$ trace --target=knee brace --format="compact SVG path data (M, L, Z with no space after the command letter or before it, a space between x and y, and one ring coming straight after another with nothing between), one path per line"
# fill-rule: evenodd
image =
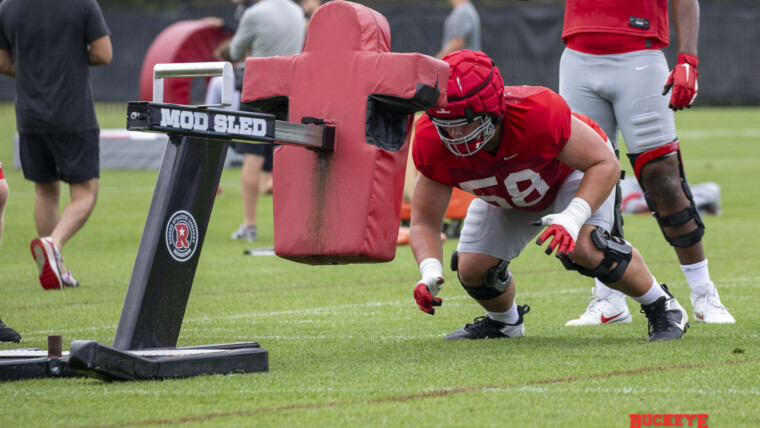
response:
M705 227L695 203L689 186L686 177L680 152L680 143L676 140L664 146L646 152L628 155L636 177L642 189L648 207L658 222L664 237L671 246L678 247L688 247L699 243L704 233ZM677 155L682 188L690 204L686 209L666 216L660 216L654 200L643 185L640 173L645 164L660 161L673 155ZM697 225L696 229L680 236L670 237L665 234L664 227L677 227L685 224L693 219Z
M481 287L472 287L465 284L461 279L458 272L458 252L454 251L451 258L451 262L450 266L451 270L457 272L458 277L461 284L467 293L472 297L479 300L490 300L500 296L506 291L511 283L511 274L508 268L508 261L502 260L486 272L484 276L484 285Z
M584 267L573 262L566 256L561 257L561 261L567 270L575 270L586 276L594 277L606 284L613 283L621 279L632 258L633 248L629 243L621 238L612 236L601 228L596 228L591 234L592 241L596 247L603 251L604 255L602 260L596 268L590 269Z

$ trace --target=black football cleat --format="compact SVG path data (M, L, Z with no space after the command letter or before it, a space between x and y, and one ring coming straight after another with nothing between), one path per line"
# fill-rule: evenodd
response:
M21 335L11 328L7 326L0 319L0 342L14 342L18 343L21 339Z
M463 327L445 336L443 340L482 339L507 338L514 338L523 336L525 331L523 320L523 316L530 311L529 305L518 305L517 309L519 317L518 321L514 324L510 324L497 321L485 316L475 318L474 322Z
M641 305L641 312L645 314L648 320L648 341L670 340L681 339L689 327L687 312L669 292L667 286L663 284L662 287L668 297L661 297L653 303L646 305Z

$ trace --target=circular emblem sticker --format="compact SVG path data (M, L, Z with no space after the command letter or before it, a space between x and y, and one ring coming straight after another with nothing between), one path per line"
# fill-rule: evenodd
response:
M186 211L177 211L171 216L166 225L165 236L167 248L172 257L179 262L184 262L190 259L193 255L197 247L198 239L198 229L196 221L190 213Z

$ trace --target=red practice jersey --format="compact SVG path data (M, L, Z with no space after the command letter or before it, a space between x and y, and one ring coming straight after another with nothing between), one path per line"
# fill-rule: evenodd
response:
M551 205L562 183L573 170L556 158L566 145L571 133L571 112L566 102L558 94L545 87L511 86L505 87L506 115L501 143L496 154L492 155L483 149L468 157L456 156L447 149L426 113L417 121L414 144L412 148L415 165L421 174L435 181L464 190L496 206L529 211L542 211Z
M569 48L590 54L613 54L648 49L661 49L669 44L668 0L566 0L564 23L562 38Z

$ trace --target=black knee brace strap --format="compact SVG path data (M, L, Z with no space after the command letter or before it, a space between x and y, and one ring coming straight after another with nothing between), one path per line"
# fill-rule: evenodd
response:
M571 261L568 257L564 256L560 258L566 269L571 270L575 270L584 275L597 278L603 283L608 284L618 281L623 275L629 264L632 257L633 248L629 243L620 238L611 236L601 228L597 228L591 234L592 240L596 247L603 251L604 255L603 259L597 267L593 269L586 268Z
M454 251L452 255L450 267L452 271L457 271L458 277L461 284L467 293L472 297L479 300L490 300L500 296L506 291L511 283L511 274L508 268L508 262L504 260L500 260L498 264L490 268L484 275L484 285L480 287L473 287L465 285L458 273L458 252Z
M700 215L694 203L693 196L687 181L680 152L680 143L676 140L664 146L642 153L628 155L639 183L642 188L647 205L649 209L658 222L664 237L671 246L678 247L687 247L700 243L704 233L705 227ZM674 154L678 155L679 172L684 193L690 203L690 206L678 212L665 216L660 216L656 206L654 200L642 184L640 174L644 164L660 161ZM697 225L696 230L674 237L670 237L665 234L664 227L677 227L685 224L693 219Z
M613 221L611 233L614 236L624 238L623 224L624 224L622 213L622 191L620 183L625 177L625 171L621 170L620 178L616 184L615 190L614 211ZM619 150L615 148L615 155L619 160Z
M661 216L657 213L655 204L653 199L648 192L644 191L645 199L648 207L652 212L654 217L656 218L665 238L670 245L674 247L689 247L700 242L704 234L705 227L698 210L693 201L690 190L686 182L682 182L684 190L691 203L690 206L679 212L666 216ZM663 227L677 227L685 224L693 219L694 219L698 227L690 232L674 237L667 236L664 231Z

